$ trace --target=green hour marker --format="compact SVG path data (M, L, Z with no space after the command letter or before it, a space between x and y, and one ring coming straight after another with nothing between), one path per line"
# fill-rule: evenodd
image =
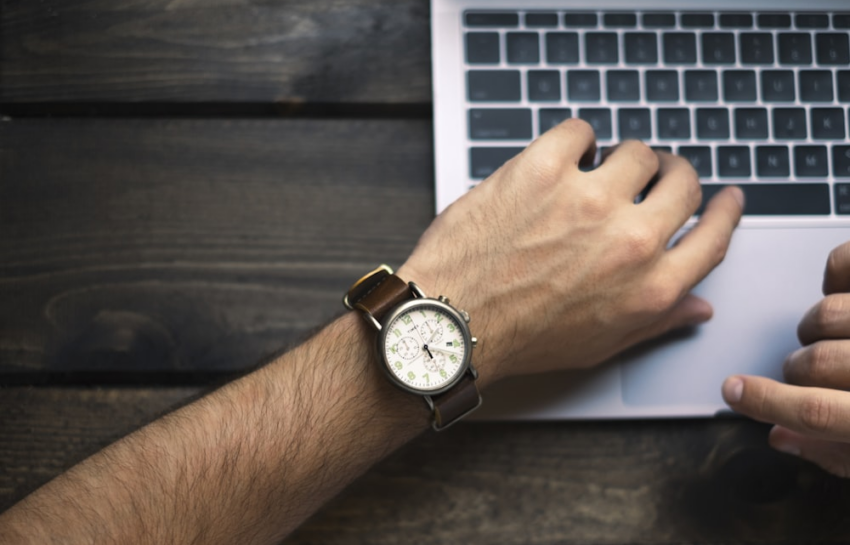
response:
M454 332L456 328L455 328L454 324L450 323L449 323L447 327L450 332Z
M391 346L391 351L393 354L397 353L397 344Z
M394 363L394 365L396 368L397 369L402 369L403 365L400 361L398 361Z
M453 341L453 346L455 347L459 347L460 345L459 341L456 339L454 340Z
M397 328L393 330L393 334L398 338L399 337L401 337L401 331Z
M426 384L430 384L430 376L427 372L424 376L426 383Z
M405 325L410 325L412 322L412 318L408 315L404 315L401 319Z
M411 380L415 380L416 376L412 371L409 371L407 375L410 381Z
M420 309L419 312L422 314L423 318L427 318L427 315L424 310Z
M450 355L450 359L452 362L453 363L457 363L457 357L454 355Z
M437 313L436 318L437 323L440 323L443 319L443 315Z
M445 379L447 376L446 371L443 369L442 368L439 372L440 376Z

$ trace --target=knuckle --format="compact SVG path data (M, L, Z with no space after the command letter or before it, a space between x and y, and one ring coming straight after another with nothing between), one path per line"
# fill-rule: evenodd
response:
M662 278L658 278L646 284L641 291L639 304L641 313L646 313L650 315L656 315L661 314L671 309L675 304L679 298L680 294L674 283Z
M550 154L538 153L536 154L530 154L523 162L523 176L536 180L547 185L557 183L560 179L564 165L560 157Z
M612 211L612 202L609 195L602 189L587 189L582 196L577 202L580 216L585 219L596 222L602 221L608 218Z
M834 416L834 411L829 401L817 395L808 395L802 402L799 409L799 417L801 425L807 430L814 432L821 433L828 431L832 427Z
M622 237L625 252L624 253L632 262L643 263L650 260L658 253L660 244L658 235L648 226L636 226L631 227Z
M625 142L624 147L629 150L630 158L639 164L643 169L654 172L658 171L660 163L658 155L649 146L644 143L639 141L632 140Z
M829 344L823 343L816 343L805 349L804 363L805 373L810 380L817 383L821 383L829 379L831 371L833 355L833 351Z

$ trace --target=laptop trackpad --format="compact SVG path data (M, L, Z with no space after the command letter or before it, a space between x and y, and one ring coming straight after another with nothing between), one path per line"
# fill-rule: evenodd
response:
M850 229L846 228L760 228L740 229L735 235L726 259L694 292L712 302L715 311L713 319L695 330L686 338L674 338L641 347L624 357L622 366L623 402L628 405L723 405L719 387L726 376L737 373L757 374L781 379L782 364L787 354L799 347L795 329L804 313L821 298L822 277L829 250L850 239Z

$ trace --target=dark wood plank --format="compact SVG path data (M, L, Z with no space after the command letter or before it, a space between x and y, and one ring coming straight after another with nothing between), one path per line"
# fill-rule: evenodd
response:
M834 478L810 465L772 451L764 445L768 427L740 420L698 420L690 421L660 421L509 424L463 423L442 434L428 433L378 465L293 535L292 543L467 544L576 543L847 543L850 538L850 522L845 515L850 504L850 481ZM196 389L104 389L12 388L0 394L0 511L78 460L165 410L198 393Z
M391 104L431 102L429 0L285 0L258 2L248 0L186 1L160 0L43 0L3 0L0 4L0 104L71 102L176 102L269 103L295 105L305 102Z
M431 123L427 121L244 121L20 120L0 124L0 328L0 375L44 379L45 373L92 372L126 373L239 371L253 365L260 357L298 339L342 310L341 295L353 280L382 261L398 267L403 262L434 215Z

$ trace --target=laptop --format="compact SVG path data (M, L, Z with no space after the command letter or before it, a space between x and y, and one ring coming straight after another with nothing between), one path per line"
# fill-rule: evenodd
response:
M739 0L675 1L663 0L578 2L571 0L432 0L432 30L437 213L476 185L542 133L567 117L580 117L594 125L600 148L631 137L687 157L699 172L706 200L725 184L740 184L747 196L747 209L724 262L694 290L714 305L714 319L695 329L638 347L591 371L554 373L511 380L489 389L477 418L522 420L717 416L727 410L720 393L722 381L730 374L745 373L781 379L784 357L799 346L795 330L805 311L821 298L822 275L829 250L850 239L850 6L846 0L752 0L743 11Z

